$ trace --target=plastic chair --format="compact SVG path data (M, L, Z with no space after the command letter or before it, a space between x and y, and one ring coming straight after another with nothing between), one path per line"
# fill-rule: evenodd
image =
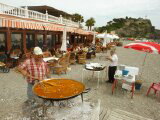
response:
M155 94L158 92L156 91L160 91L160 83L152 83L148 90L146 95L148 96L151 90L152 89L153 89Z

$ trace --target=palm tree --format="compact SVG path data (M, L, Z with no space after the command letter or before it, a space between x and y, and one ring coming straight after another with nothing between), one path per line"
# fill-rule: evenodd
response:
M88 30L91 30L92 29L92 25L93 27L95 23L95 19L91 17L91 18L86 21L86 25L88 28Z
M75 22L80 22L80 23L84 22L84 20L83 16L77 13L76 13L72 15L72 20Z

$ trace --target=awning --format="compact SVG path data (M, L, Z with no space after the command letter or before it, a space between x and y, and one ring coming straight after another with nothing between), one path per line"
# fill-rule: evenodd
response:
M45 30L52 31L63 31L64 27L65 26L53 24L44 24L44 26Z
M57 24L51 23L42 22L30 20L24 20L9 18L0 17L0 27L4 27L17 28L23 29L38 30L56 31L63 31L64 29L64 25ZM67 26L66 29L67 32L77 33L78 34L87 35L91 34L92 35L93 33L89 31L84 30L79 28L71 27Z
M44 30L43 24L39 22L28 21L22 20L15 20L3 18L0 18L0 27L5 27L16 28L27 29L40 30Z
M86 35L89 35L91 33L82 29L77 29L76 28L75 33Z

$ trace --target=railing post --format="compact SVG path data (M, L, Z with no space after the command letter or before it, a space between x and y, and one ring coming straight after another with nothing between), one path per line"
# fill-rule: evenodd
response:
M63 19L62 15L60 15L59 20L62 25L63 23Z
M48 23L48 11L46 9L46 20Z
M28 18L28 8L29 7L25 6L25 18Z
M3 11L2 8L2 4L0 2L0 14L4 13L1 11Z

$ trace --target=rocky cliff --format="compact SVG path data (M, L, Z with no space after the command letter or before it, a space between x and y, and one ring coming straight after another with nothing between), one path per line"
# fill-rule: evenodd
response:
M149 34L154 32L155 30L151 23L152 22L148 19L143 19L139 18L141 19L135 19L133 20L127 19L123 27L115 30L116 33L122 36L126 36L139 37L145 37Z
M104 32L106 29L108 32L115 31L119 36L126 37L145 37L151 33L155 32L155 29L153 25L152 27L151 21L149 19L137 18L139 19L134 18L130 18L126 17L127 18L123 18L113 19L113 21L109 21L106 26L100 27L97 29L99 33L100 32Z

